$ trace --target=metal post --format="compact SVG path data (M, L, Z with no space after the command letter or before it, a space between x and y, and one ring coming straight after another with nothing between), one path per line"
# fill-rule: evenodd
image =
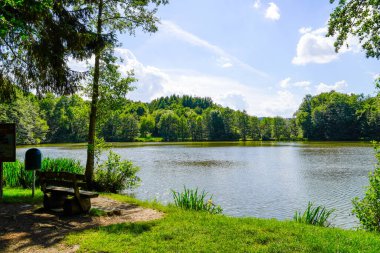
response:
M0 160L0 200L4 199L3 198L3 164Z
M35 178L36 172L37 171L33 170L33 177L32 192L32 198L34 198L35 192L35 180L36 176Z

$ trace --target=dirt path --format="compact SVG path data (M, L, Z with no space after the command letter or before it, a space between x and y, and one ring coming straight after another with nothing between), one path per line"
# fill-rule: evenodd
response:
M78 248L77 246L69 247L61 243L64 236L71 232L80 231L94 227L126 222L147 221L161 218L164 214L154 210L142 208L138 206L119 202L103 197L99 197L92 200L92 207L105 210L110 216L95 217L86 215L79 215L70 217L66 217L61 214L52 212L47 213L42 209L32 205L26 204L0 204L0 252L66 252L75 252Z

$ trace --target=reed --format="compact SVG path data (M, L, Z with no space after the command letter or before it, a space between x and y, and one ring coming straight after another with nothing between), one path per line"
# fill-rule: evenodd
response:
M199 211L206 211L213 214L217 214L222 213L223 210L220 206L216 205L212 202L212 196L208 199L207 200L208 193L203 190L202 192L198 192L198 188L194 189L187 189L185 186L183 192L177 192L173 190L172 191L174 202L175 205L183 209Z
M5 186L14 187L31 188L32 184L33 176L32 171L26 171L25 168L24 163L17 160L16 162L12 162L4 163L4 180ZM54 159L50 158L44 158L41 165L42 165L41 171L66 172L70 172L74 173L83 174L84 168L80 164L80 162L72 159L64 158L58 158ZM35 185L38 185L38 177Z
M307 208L302 215L300 211L296 211L293 218L294 221L301 223L309 224L317 226L327 227L331 226L331 224L328 220L328 219L335 210L336 209L332 209L328 210L326 207L322 206L316 206L315 208L312 202L308 202L308 204Z

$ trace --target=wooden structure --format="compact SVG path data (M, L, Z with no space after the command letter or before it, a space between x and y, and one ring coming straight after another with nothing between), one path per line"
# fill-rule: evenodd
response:
M37 173L42 190L44 194L44 198L43 203L45 209L59 209L63 208L64 213L68 215L83 213L87 213L91 207L91 198L98 197L98 193L89 191L81 190L86 187L85 176L79 174L64 172L38 172Z
M3 196L3 162L15 162L16 158L16 125L13 123L9 124L0 124L0 201L2 200Z

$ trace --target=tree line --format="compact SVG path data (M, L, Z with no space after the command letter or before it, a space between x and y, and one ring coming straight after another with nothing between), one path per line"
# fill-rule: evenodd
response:
M366 97L362 95L344 94L333 91L315 96L307 95L292 118L251 116L245 111L234 110L214 103L211 98L206 98L174 95L155 99L149 103L136 102L120 98L114 108L100 111L97 129L97 136L109 142L133 141L154 138L160 138L164 141L217 141L260 140L380 140L380 102L379 97ZM56 96L50 93L40 98L32 94L25 94L19 91L14 102L0 103L0 122L15 122L17 126L17 144L84 142L87 140L90 108L90 102L78 95L62 96Z

